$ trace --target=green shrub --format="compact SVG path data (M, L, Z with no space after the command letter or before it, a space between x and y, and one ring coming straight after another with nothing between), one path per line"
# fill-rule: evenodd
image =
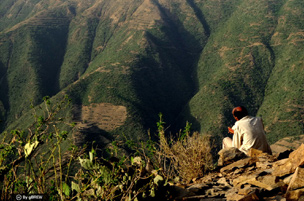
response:
M62 118L58 116L59 112L69 105L69 99L66 97L61 101L56 104L51 104L49 97L44 97L44 110L37 111L34 109L35 123L26 131L14 130L9 133L3 133L4 137L1 144L0 155L1 200L15 199L11 197L14 194L47 194L51 200L65 199L65 188L69 173L71 164L71 160L76 155L76 149L72 148L69 153L71 159L67 157L64 158L62 151L62 144L67 138L68 131L60 130L61 124L65 124Z

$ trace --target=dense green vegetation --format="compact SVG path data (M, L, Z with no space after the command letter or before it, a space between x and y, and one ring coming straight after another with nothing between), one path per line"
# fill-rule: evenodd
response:
M16 200L20 194L26 196L36 194L43 196L43 200L118 200L174 200L178 195L175 188L168 184L179 182L188 183L194 178L200 177L214 168L211 151L212 145L209 137L196 133L190 135L191 124L187 123L186 127L177 138L168 140L165 136L165 123L160 113L157 125L160 142L158 143L150 139L138 143L124 135L125 142L114 140L109 144L105 150L108 154L102 154L99 148L100 144L95 142L86 144L82 146L75 146L68 134L76 125L66 113L66 109L70 107L71 100L66 96L59 100L50 99L50 97L44 97L41 106L32 108L34 123L24 130L16 129L4 133L0 147L0 200ZM131 154L123 154L121 148L132 150Z
M234 123L230 110L237 105L245 105L251 114L263 117L268 138L272 143L285 136L303 134L304 99L303 94L303 16L304 6L301 0L268 0L264 1L220 0L192 0L160 1L128 0L121 2L103 0L99 1L92 0L84 2L77 0L43 1L2 0L0 4L0 120L1 132L7 129L31 124L28 114L30 103L37 105L43 96L49 95L56 99L66 93L74 102L69 111L74 121L84 123L88 131L99 121L91 122L81 115L85 106L92 107L96 104L103 103L126 107L127 115L124 124L109 130L97 126L100 133L108 139L112 136L124 134L134 139L147 139L147 130L155 131L159 112L163 113L170 131L175 133L189 121L193 124L193 129L214 136L219 140L227 133L226 128Z

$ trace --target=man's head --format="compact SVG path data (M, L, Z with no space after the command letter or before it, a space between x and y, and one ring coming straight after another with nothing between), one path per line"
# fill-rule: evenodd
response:
M235 107L232 111L232 113L234 117L237 121L248 115L248 112L246 108L242 106L237 106L239 107Z

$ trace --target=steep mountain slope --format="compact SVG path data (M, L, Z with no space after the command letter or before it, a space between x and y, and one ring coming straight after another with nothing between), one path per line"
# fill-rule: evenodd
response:
M249 109L250 113L262 116L264 120L269 139L273 142L284 136L303 134L303 74L302 53L301 49L303 26L300 21L304 5L299 1L240 1L231 15L217 29L209 40L200 59L198 67L198 74L200 90L189 103L192 113L198 120L201 127L206 128L212 133L218 133L218 124L228 125L233 123L226 117L231 115L231 108L236 105L244 105ZM212 112L209 108L215 108ZM225 133L225 127L221 133Z
M231 110L236 105L245 105L253 115L257 114L263 117L269 139L273 142L285 136L303 134L303 51L303 3L299 0L262 1L220 0L130 0L118 1L96 0L83 1L77 0L37 0L33 1L17 0L2 0L0 4L0 119L4 120L1 125L3 129L16 126L18 119L29 119L25 115L29 109L30 101L37 105L46 94L57 98L66 93L73 101L74 106L70 112L81 128L77 140L84 141L102 136L101 141L105 141L115 134L119 135L124 134L133 138L145 138L148 128L154 130L159 111L163 113L165 120L173 132L184 126L186 121L193 123L193 128L204 133L210 133L220 139L226 132L226 126L232 125ZM22 120L19 126L24 126L28 121Z

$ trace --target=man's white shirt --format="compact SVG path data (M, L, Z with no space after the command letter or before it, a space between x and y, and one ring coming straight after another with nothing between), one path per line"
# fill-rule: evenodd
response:
M271 154L271 150L266 138L266 137L262 120L260 117L259 117L246 116L239 120L238 120L232 128L234 131L233 139L232 142L232 146L237 148L247 154L248 151L252 148L254 148L262 151Z

